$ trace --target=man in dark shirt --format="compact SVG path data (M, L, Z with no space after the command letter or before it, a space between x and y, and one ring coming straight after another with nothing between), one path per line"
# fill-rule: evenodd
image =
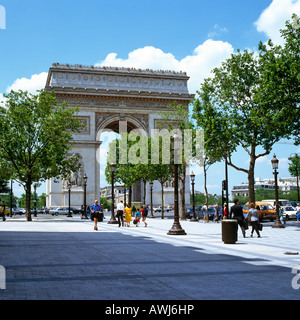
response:
M231 218L237 220L239 225L241 228L243 235L244 239L246 235L245 233L245 229L244 225L245 221L243 220L245 220L242 208L239 204L239 200L237 199L235 199L234 202L235 204L231 207L230 212Z

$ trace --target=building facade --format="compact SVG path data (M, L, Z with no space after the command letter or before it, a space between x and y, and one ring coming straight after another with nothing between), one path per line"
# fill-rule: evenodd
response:
M278 185L279 189L286 193L287 193L292 190L297 190L297 179L295 178L292 177L288 178L278 178ZM261 188L268 190L274 190L275 192L275 184L274 179L266 179L256 178L255 180L255 184L254 186L255 190ZM249 190L248 183L241 183L241 184L233 186L233 188L231 192L232 195L232 199L238 196L248 197L249 195Z
M80 170L74 173L70 178L72 184L71 197L71 206L79 206L83 204L83 185L82 178L85 173L88 177L87 188L87 203L91 203L100 198L100 161L105 157L104 152L101 148L103 133L110 131L119 133L121 123L126 125L127 132L138 130L150 135L152 129L156 129L162 118L158 113L162 111L169 111L168 106L174 102L182 104L187 106L194 97L194 95L189 94L187 85L189 78L184 72L144 70L129 68L83 66L79 65L72 66L67 64L63 65L55 62L49 70L48 77L45 89L49 91L54 90L59 103L65 102L71 107L79 107L79 112L75 115L84 125L81 131L73 135L72 152L79 155L82 166ZM68 206L68 193L66 181L56 181L52 179L47 181L47 207ZM141 201L143 194L141 183L137 182L133 188L132 201ZM155 181L153 193L154 199L160 194L160 184ZM189 181L186 183L186 202L190 204L190 192ZM148 204L150 189L148 183L146 194Z

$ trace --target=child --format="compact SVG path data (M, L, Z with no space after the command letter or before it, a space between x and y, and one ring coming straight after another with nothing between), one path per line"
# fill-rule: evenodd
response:
M136 213L135 214L135 218L137 222L136 225L136 227L138 227L140 223L141 215L140 209L137 209Z

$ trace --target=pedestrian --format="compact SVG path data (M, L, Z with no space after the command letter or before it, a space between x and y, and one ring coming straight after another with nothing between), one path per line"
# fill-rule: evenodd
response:
M130 206L128 205L130 204L127 204L124 210L125 214L125 222L127 222L127 227L130 227L130 223L132 220L132 210Z
M119 226L120 228L121 226L121 221L122 223L122 228L124 225L123 217L124 211L124 205L122 199L117 205L117 215Z
M136 208L133 204L132 211L133 216L134 216L136 212Z
M286 222L284 218L284 212L283 208L279 206L279 218L281 222L281 223L286 224Z
M90 217L91 213L90 208L90 206L87 206L87 211L86 212L88 217Z
M139 226L141 217L141 213L140 208L138 208L135 214L136 226L137 228Z
M227 210L227 206L225 203L223 206L223 219L227 219L228 218L227 213L228 213Z
M220 223L219 222L219 217L220 219L219 211L219 207L220 206L216 205L215 210L214 222Z
M143 223L144 221L145 227L147 227L146 219L148 214L147 208L146 208L144 204L143 207L141 210L142 218Z
M202 208L203 216L203 217L204 222L207 218L207 222L209 222L208 219L208 207L206 202Z
M297 221L300 221L300 203L298 203L296 208L297 214Z
M5 210L6 208L4 200L2 200L1 203L1 215L3 219L3 221L6 221L5 214Z
M94 220L94 230L98 231L97 222L98 224L98 219L100 219L100 211L101 209L99 203L98 205L98 200L95 200L94 204L91 205L91 219Z
M251 237L253 237L254 230L256 231L258 238L261 238L259 230L259 215L258 211L255 207L255 205L254 203L250 203L250 208L248 212L247 218L250 223L251 223L252 229L251 233Z
M230 215L232 218L237 220L240 227L242 231L243 236L244 238L246 237L245 228L245 219L242 208L239 204L239 200L238 199L234 199L234 205L231 207L230 211Z

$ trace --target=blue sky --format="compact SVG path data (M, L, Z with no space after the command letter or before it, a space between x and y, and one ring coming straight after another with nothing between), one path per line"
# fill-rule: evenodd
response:
M212 0L208 1L198 0L113 0L109 1L93 0L78 1L54 0L50 2L38 0L0 0L0 6L5 7L6 29L0 29L0 101L3 94L11 89L24 89L32 92L43 87L48 70L53 62L89 65L101 65L130 66L143 68L185 70L191 78L189 85L190 93L195 93L203 79L209 76L209 72L238 49L256 50L259 41L265 41L271 37L276 43L281 43L279 29L283 27L285 20L290 19L293 12L300 14L300 0ZM288 158L292 152L300 152L300 148L289 144L276 144L271 155L259 160L255 173L255 177L272 178L271 159L274 152L280 160L279 169L279 177L288 177ZM212 194L221 192L220 184L224 174L224 164L220 163L209 169L208 190ZM229 168L229 187L247 180L247 175ZM233 158L239 165L247 167L247 155L240 149ZM200 169L196 169L197 174L196 189L203 191L203 176Z

